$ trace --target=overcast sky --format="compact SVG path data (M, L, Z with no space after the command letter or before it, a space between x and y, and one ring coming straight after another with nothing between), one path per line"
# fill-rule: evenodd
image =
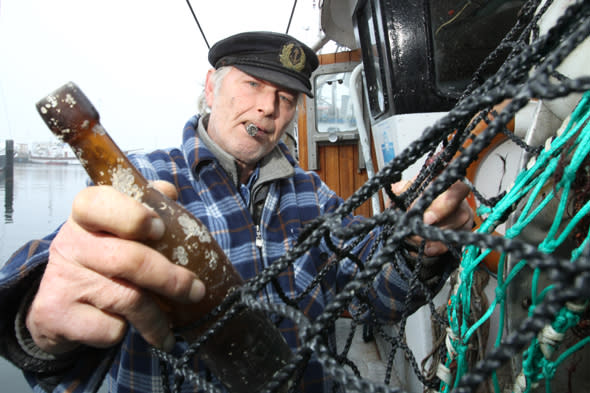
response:
M16 144L49 141L54 138L36 112L35 103L68 81L75 81L98 109L102 123L121 148L128 149L179 146L183 124L195 111L197 98L202 88L208 65L206 45L185 0L0 0L0 142L3 148L5 139L14 139ZM210 45L229 35L246 30L267 30L285 32L293 4L291 0L192 0L192 6ZM317 0L298 0L290 30L291 34L310 45L316 42L318 33Z

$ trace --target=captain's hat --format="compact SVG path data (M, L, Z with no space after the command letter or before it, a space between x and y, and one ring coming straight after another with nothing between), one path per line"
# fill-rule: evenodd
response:
M208 57L210 64L216 68L224 66L233 66L250 75L286 88L304 93L313 98L310 80L311 73L318 67L318 59L313 50L303 43L288 35L279 33L258 31L259 32L247 32L234 35L220 41L211 47Z

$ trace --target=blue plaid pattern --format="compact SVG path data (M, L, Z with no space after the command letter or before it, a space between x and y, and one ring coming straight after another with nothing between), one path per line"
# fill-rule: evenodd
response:
M261 228L264 245L262 250L255 246L255 225L247 207L236 188L215 157L196 136L198 117L194 116L185 126L182 147L131 156L132 163L150 180L165 180L175 185L179 192L179 202L205 223L238 270L246 280L255 276L293 247L303 227L318 216L334 211L343 201L322 182L315 172L305 172L296 163L283 144L278 145L295 170L294 176L275 180L271 183L261 218ZM110 392L162 392L161 368L157 358L151 355L149 346L131 327L124 341L100 360L81 356L76 362L76 367L64 374L55 392L92 392L97 389L104 375L108 376L106 382ZM0 323L0 337L7 334L9 325L14 323L14 317L5 317L11 303L18 303L28 279L37 269L42 269L48 258L48 246L55 232L44 239L30 242L13 255L0 272L0 311L3 317ZM287 295L293 297L302 292L323 267L329 262L330 250L321 245L310 250L286 271L279 275L278 282ZM330 270L324 281L300 302L300 307L312 321L320 314L342 286L351 280L357 270L354 263L344 259L336 268ZM403 300L408 289L407 284L393 268L385 268L370 292L381 315L393 321L403 309ZM301 391L310 392L331 391L330 383L325 377L319 364L312 359L303 379ZM296 326L286 323L280 328L291 346L296 347L299 339ZM25 374L35 391L41 392L41 380L30 374ZM271 302L281 302L275 290L269 286L265 295ZM358 245L357 249L366 250L373 240L374 234ZM198 388L185 382L182 392L197 392ZM349 225L362 217L349 217L342 225ZM177 351L183 350L178 343Z

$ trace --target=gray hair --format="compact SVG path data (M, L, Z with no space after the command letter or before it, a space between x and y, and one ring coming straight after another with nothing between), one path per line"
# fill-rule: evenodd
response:
M214 91L216 95L218 93L222 81L232 67L226 66L219 68L215 70L211 76L212 80L214 84ZM199 114L203 116L210 113L211 109L207 103L206 96L205 88L204 87L198 99L197 105L198 105L197 109Z

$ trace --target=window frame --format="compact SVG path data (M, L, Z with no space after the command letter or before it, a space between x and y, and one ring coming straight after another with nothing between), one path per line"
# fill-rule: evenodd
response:
M317 84L318 76L337 73L351 73L360 62L353 62L336 63L320 65L311 76L314 99L306 97L307 136L308 154L308 170L319 170L318 147L324 145L338 145L358 143L359 138L358 129L358 125L353 130L334 132L320 132L317 127L317 117L316 117L318 102L316 93L318 88ZM362 120L368 128L368 117L366 114L366 106L363 99L362 102L363 114L362 119L356 119L357 123ZM364 169L364 160L359 142L359 169Z

